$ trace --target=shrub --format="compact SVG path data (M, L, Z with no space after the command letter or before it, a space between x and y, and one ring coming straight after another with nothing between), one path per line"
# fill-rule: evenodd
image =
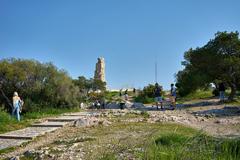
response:
M79 102L78 100L79 90L74 84L72 80L68 75L66 71L60 70L55 66L51 63L41 63L37 61L33 60L16 59L12 58L13 59L6 59L0 60L0 78L1 82L0 88L2 96L0 96L0 105L4 104L6 109L11 112L11 98L14 91L17 91L22 99L26 102L25 105L25 111L38 111L38 108L43 106L68 107L78 106Z
M153 103L154 102L154 98L149 98L148 96L144 96L140 95L135 98L135 102L138 102L146 104Z

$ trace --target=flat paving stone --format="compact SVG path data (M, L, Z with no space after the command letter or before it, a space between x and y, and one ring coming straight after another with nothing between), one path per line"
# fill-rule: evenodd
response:
M69 113L63 115L65 116L89 116L100 115L100 113L98 112L79 112L75 113Z
M67 122L54 122L48 121L47 122L37 123L30 126L34 127L62 127L68 124Z
M26 142L28 142L35 138L35 137L43 135L48 132L51 132L68 124L79 119L83 118L87 116L91 116L96 114L98 113L88 112L78 112L80 113L76 113L68 114L54 118L49 118L48 121L40 123L33 124L32 127L28 127L24 129L14 131L3 134L0 134L0 150L12 147L18 146Z
M83 118L83 116L60 116L62 117L53 118L49 118L48 121L54 122L52 121L59 122L68 122L75 121L79 119Z
M31 141L29 140L14 139L1 139L0 137L0 150L7 148L18 146L26 142Z
M0 135L0 138L3 139L17 139L30 140L38 136L45 134L47 132L51 132L59 128L60 127L29 127L24 129L23 129L10 132L3 134Z

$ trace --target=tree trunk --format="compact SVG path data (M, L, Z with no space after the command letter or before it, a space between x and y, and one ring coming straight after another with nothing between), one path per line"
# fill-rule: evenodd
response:
M233 101L234 98L236 94L237 88L236 84L232 83L230 84L231 92L228 98L229 101Z
M12 110L13 108L13 106L11 102L7 96L5 94L1 88L0 87L0 91L2 95L5 99L8 104L11 108ZM9 110L10 110L10 109L9 108Z

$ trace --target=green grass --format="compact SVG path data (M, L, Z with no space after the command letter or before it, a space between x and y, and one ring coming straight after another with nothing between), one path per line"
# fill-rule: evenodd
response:
M141 112L141 116L143 116L145 118L149 118L150 116L148 112L144 111Z
M68 140L57 140L52 143L59 145L62 144L68 145L72 145L73 143L77 143L81 142L92 141L96 139L92 137L79 137L81 138L77 138Z
M197 90L197 91L186 96L177 98L177 103L181 103L179 104L185 103L191 101L203 99L206 99L214 97L213 93L212 95L212 90ZM225 104L232 106L240 106L240 91L238 91L236 97L235 95L235 99L232 101L226 101ZM225 95L226 99L230 94L230 90L226 90ZM216 98L218 98L217 96Z
M154 98L152 98L145 96L146 97L140 96L136 96L138 97L135 97L134 101L137 102L139 102L145 104L150 104L155 102Z
M24 128L24 127L29 125L30 123L30 121L28 120L24 120L19 122L9 114L5 112L1 111L0 112L0 133L4 133L10 131L19 129Z
M23 114L23 118L28 119L37 119L45 117L59 115L64 113L73 112L77 112L82 111L78 108L54 108L48 107L50 108L44 108L42 109L38 112L27 112L24 116Z
M117 160L116 155L115 157L114 153L108 153L103 155L98 159L101 160Z
M33 123L36 119L53 116L59 115L63 113L72 112L76 112L81 110L77 108L70 108L72 109L64 108L59 109L55 108L43 108L45 109L41 109L41 111L37 112L30 112L26 113L23 115L21 115L21 120L19 123L14 116L13 118L9 113L7 113L4 111L0 110L0 133L3 133L19 129L21 129L28 126Z
M175 133L171 133L173 134L162 135L154 139L142 155L142 159L149 159L154 160L163 159L176 160L174 159L181 160L189 159L194 160L200 160L204 159L209 160L214 159L223 160L228 159L232 160L236 160L240 159L240 139L226 139L214 138L203 134L199 134L192 136L187 136L183 134Z
M108 91L105 93L105 99L109 101L112 101L116 99L117 98L119 98L119 92L115 91L112 92Z
M120 93L121 92L116 91L114 91L110 92L112 91L107 91L106 93L105 91L105 96L104 96L106 100L111 102L114 101L119 101L120 98L121 100ZM128 91L128 96L130 97L134 97L135 95L132 91ZM122 96L123 96L125 91L122 91Z
M165 124L159 123L153 124L142 122L133 122L129 123L123 122L117 122L112 125L105 127L96 127L88 130L87 135L97 137L96 141L91 141L91 143L83 146L91 148L92 145L101 144L105 144L95 151L94 156L90 153L85 159L92 159L111 160L118 159L120 153L129 153L129 155L133 155L138 159L143 159L142 155L145 153L136 151L136 148L147 148L148 143L152 141L153 137L157 137L160 135L167 135L176 132L183 135L190 136L197 134L197 131L194 129L180 125L174 124ZM81 131L78 135L82 135ZM107 144L111 144L109 148Z
M186 96L178 98L177 101L179 103L183 103L188 101L195 100L204 99L213 97L212 90L197 90L197 91Z
M225 104L232 106L240 106L240 97L238 94L233 101L226 101Z
M113 123L109 126L102 126L102 125L89 128L77 128L73 131L70 130L68 134L66 134L64 139L60 137L50 145L53 147L64 144L69 147L76 143L82 143L84 147L83 148L86 155L85 159L113 160L118 159L120 153L126 155L132 155L135 159L154 160L159 160L163 159L174 160L209 160L213 159L220 160L226 159L232 160L236 160L240 159L240 139L227 139L211 137L192 128L177 124L169 123L158 123L134 122L130 122L120 121L137 117L144 117L148 116L144 111L143 113L138 115L132 114L128 114L124 116L111 119ZM64 154L56 151L52 151L57 155ZM89 152L90 150L94 150L94 152ZM98 147L93 149L93 146Z
M9 148L8 148L0 150L0 155L4 153L8 153L14 151L15 149L15 147L11 147Z

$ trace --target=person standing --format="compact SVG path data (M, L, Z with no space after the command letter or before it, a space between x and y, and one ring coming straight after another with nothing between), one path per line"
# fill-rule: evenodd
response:
M171 100L173 109L177 108L176 107L176 95L177 97L176 92L176 88L173 83L172 85L171 83L171 88L170 92L171 96Z
M158 109L159 106L159 102L162 110L163 109L162 102L162 90L158 83L156 83L155 86L154 93L156 106L158 111L159 107Z
M128 89L126 89L124 94L126 102L127 100L128 102Z
M18 95L18 93L16 92L14 92L13 97L13 105L12 116L16 116L17 120L20 121L20 116L21 108L23 104L23 102Z
M136 89L134 87L133 89L133 93L135 96L136 93Z
M219 86L219 96L220 102L224 102L225 96L225 87L224 83L220 83Z
M122 89L120 89L119 94L120 97L122 97Z

